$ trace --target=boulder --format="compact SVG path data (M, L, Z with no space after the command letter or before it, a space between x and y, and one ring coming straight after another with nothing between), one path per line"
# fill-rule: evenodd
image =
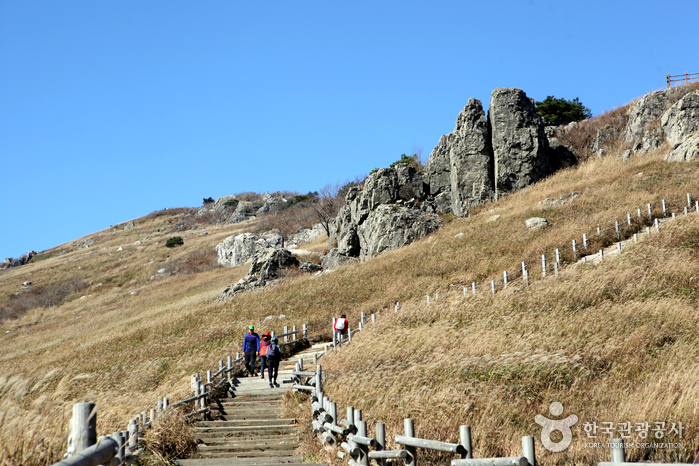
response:
M544 208L554 208L559 207L575 199L580 196L580 192L573 192L568 196L562 196L557 199L549 197L538 202L539 207Z
M299 272L300 271L303 273L315 273L323 270L323 269L322 265L316 264L309 261L305 261L299 268Z
M207 206L201 206L194 215L195 218L199 218L209 213L210 211L213 212L213 209L211 209Z
M699 131L686 139L678 146L664 157L664 161L671 162L694 162L699 160Z
M247 277L253 277L264 280L279 278L281 270L287 268L299 265L299 261L291 252L286 249L280 248L269 248L255 255L248 273Z
M279 248L284 246L283 238L278 230L273 230L263 234L261 238L251 233L246 233L230 236L216 246L216 250L218 254L218 262L221 266L230 267L234 267L245 263L251 261L256 254L266 249L273 248Z
M643 137L648 127L655 123L677 99L679 99L683 90L679 88L674 88L665 90L655 91L645 95L633 105L628 115L628 121L623 133L624 139L628 142L632 142Z
M91 238L89 238L85 240L78 243L76 246L78 249L83 248L88 248L95 244L95 240Z
M247 275L243 278L234 284L229 285L223 292L218 295L218 301L225 301L244 291L252 291L280 281L282 269L299 265L299 261L288 250L281 248L269 248L255 255Z
M212 210L217 213L221 214L222 213L226 210L226 202L232 200L237 199L237 195L230 195L228 196L224 196L216 199L211 210Z
M416 209L404 206L383 204L377 207L358 228L358 233L360 244L360 255L362 259L377 255L387 250L394 249L408 244L433 232L443 225L438 215L432 214L425 214Z
M549 223L546 219L537 217L533 217L525 221L525 224L527 228L532 229L539 229L549 224Z
M16 259L11 258L7 258L3 261L2 266L3 269L18 267L29 263L33 256L37 254L34 252L28 252Z
M352 215L352 208L348 205L341 207L337 215L329 224L330 233L329 236L329 248L337 247L340 254L355 257L359 255L359 239L357 235L357 225L353 222Z
M543 120L536 114L534 102L521 90L516 88L498 88L493 91L490 102L489 114L494 162L494 180L495 198L517 191L549 175L552 171L549 160L548 143L544 130Z
M337 248L333 248L323 257L321 266L324 270L328 270L333 269L340 265L351 262L356 262L358 259L340 253Z
M125 225L123 229L125 230L129 229L134 228L135 225L134 222L130 221Z
M699 90L686 95L671 107L662 116L661 121L661 125L664 131L666 140L675 147L682 143L684 139L699 129Z

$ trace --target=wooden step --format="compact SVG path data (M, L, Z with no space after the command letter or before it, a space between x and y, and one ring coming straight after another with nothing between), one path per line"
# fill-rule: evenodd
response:
M224 458L214 459L210 458L204 459L178 459L174 462L180 466L273 466L294 464L301 463L303 458L299 456L291 456L289 457L274 457L252 458ZM326 466L325 464L311 463L304 463L303 466Z
M235 427L241 427L246 426L250 427L261 426L266 426L271 424L276 425L295 425L296 423L295 419L246 419L242 420L226 420L228 426ZM216 426L221 421L198 421L201 422L206 422L210 424L206 425L199 425L199 423L195 424L195 427L211 427L211 423L215 423Z
M217 451L207 451L209 452L200 451L199 454L201 457L216 458L225 458L233 456L240 458L263 457L295 456L295 449L290 449L288 450L270 450L243 452Z

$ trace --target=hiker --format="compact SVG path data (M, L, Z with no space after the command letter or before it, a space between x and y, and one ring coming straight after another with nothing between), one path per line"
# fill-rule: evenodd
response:
M333 329L334 329L336 340L339 343L341 343L347 334L349 326L349 322L346 317L346 314L342 314L340 318L336 319Z
M268 372L269 382L270 388L279 387L277 381L278 369L282 354L281 353L281 348L278 344L278 338L274 337L271 341L270 345L267 347L266 360L267 358Z
M268 347L270 343L271 336L269 332L265 332L261 337L260 342L260 348L259 352L260 360L260 374L261 374L260 378L264 380L264 372L266 365L268 368L266 354Z
M243 349L245 364L249 377L255 375L256 359L260 349L260 339L258 334L254 332L254 326L249 324L249 332L244 336Z

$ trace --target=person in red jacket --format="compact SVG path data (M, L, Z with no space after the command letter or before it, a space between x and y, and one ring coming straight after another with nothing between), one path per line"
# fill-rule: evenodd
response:
M339 343L341 343L347 334L349 327L349 322L347 319L345 314L342 314L340 318L336 319L333 329L335 333L336 341Z
M270 344L271 336L269 332L265 332L261 337L260 342L260 349L259 353L260 361L260 370L261 378L264 379L264 373L266 366L267 368L271 367L267 364L267 357L266 355L267 349Z

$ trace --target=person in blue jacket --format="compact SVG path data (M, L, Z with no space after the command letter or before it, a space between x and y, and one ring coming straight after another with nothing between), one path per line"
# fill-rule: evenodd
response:
M254 332L254 326L249 324L249 332L244 336L243 348L244 358L248 376L250 377L255 375L256 360L260 349L260 339L258 334Z

